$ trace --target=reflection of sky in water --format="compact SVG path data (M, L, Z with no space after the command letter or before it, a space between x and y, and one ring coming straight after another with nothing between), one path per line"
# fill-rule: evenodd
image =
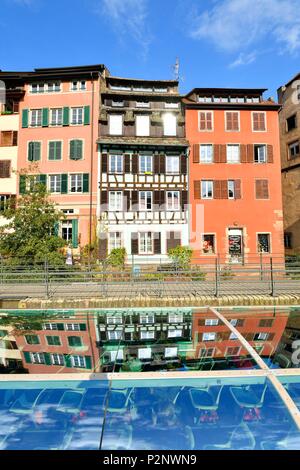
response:
M108 383L102 382L64 383L65 388L47 389L47 382L43 382L44 388L34 389L0 389L0 449L99 449L102 436L102 448L108 450L151 449L171 450L216 449L300 449L300 436L290 416L273 387L262 379L247 379L247 385L240 379L216 381L210 383L209 379L193 381L186 379L186 385L172 381L172 386L166 386L166 381L156 380L154 386L141 380L138 387L134 387L131 381L113 381L111 391L108 390ZM300 398L300 384L288 384L287 391L297 393Z

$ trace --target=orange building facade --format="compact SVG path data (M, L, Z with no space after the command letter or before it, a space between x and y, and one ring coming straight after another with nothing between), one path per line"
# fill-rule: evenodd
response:
M194 251L195 258L205 259L219 257L226 262L251 262L269 254L278 260L283 258L283 225L278 114L279 106L270 100L265 101L263 97L264 90L226 89L195 89L184 98L186 113L186 136L190 144L189 186L190 190L190 244Z

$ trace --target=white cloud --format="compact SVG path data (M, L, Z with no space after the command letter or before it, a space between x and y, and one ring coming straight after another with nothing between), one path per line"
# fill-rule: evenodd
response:
M208 39L217 47L226 51L231 52L247 51L252 46L257 44L261 41L265 41L269 44L275 42L279 52L283 52L296 53L300 48L300 15L299 0L219 0L214 2L211 8L196 16L192 22L192 37L199 39ZM243 64L245 58L241 57L239 65Z
M100 12L112 22L113 26L122 41L123 37L129 34L142 48L143 54L147 54L149 46L151 42L151 37L147 23L148 11L148 0L101 0L102 7Z
M257 57L257 53L256 52L252 52L248 54L246 53L240 53L238 57L229 65L229 68L234 68L240 66L248 65L254 62L256 62L255 61Z

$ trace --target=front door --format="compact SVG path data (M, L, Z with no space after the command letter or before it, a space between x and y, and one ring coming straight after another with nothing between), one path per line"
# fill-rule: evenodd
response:
M231 262L235 262L238 263L242 262L243 256L243 230L241 229L229 229L228 232L228 241L229 253L231 261Z

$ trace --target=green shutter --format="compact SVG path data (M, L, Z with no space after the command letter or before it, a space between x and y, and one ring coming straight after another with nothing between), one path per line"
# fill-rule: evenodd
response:
M39 142L29 142L28 149L28 161L39 161L41 157L41 143Z
M84 109L84 125L89 125L90 123L90 106L85 106Z
M68 175L66 174L62 174L61 177L61 193L63 194L67 194L68 192Z
M28 161L31 161L32 162L34 158L34 144L33 142L29 142L28 149Z
M19 193L21 194L25 194L26 192L26 176L24 175L20 175L19 184Z
M64 107L63 110L63 126L69 126L70 109L69 107Z
M86 369L92 369L91 357L89 356L85 356Z
M44 353L45 363L47 365L52 365L52 363L51 358L49 353Z
M68 338L68 342L70 347L80 347L82 346L82 342L81 337L77 336L71 336L69 337Z
M46 188L47 186L47 175L41 174L39 176L38 174L37 182L40 184L45 186Z
M28 109L24 109L22 112L22 128L28 128L28 125L29 113Z
M49 142L49 160L61 160L62 154L62 142L60 141L51 141L53 142Z
M73 248L78 248L78 221L77 219L73 219L72 222L72 244Z
M87 325L83 323L81 324L80 325L80 331L86 331L87 330L86 326Z
M23 352L26 364L27 363L32 363L30 352Z
M88 193L89 191L89 174L87 173L85 174L83 174L83 193Z
M49 125L49 109L47 108L43 108L42 111L42 127L48 127Z
M71 360L71 356L69 355L64 355L65 362L65 366L71 368L72 366Z
M57 221L54 225L54 236L59 236L59 224Z
M70 159L73 160L78 160L82 159L82 152L83 148L82 141L80 140L74 140L70 141Z
M62 323L57 323L57 329L60 331L64 331L64 324Z

